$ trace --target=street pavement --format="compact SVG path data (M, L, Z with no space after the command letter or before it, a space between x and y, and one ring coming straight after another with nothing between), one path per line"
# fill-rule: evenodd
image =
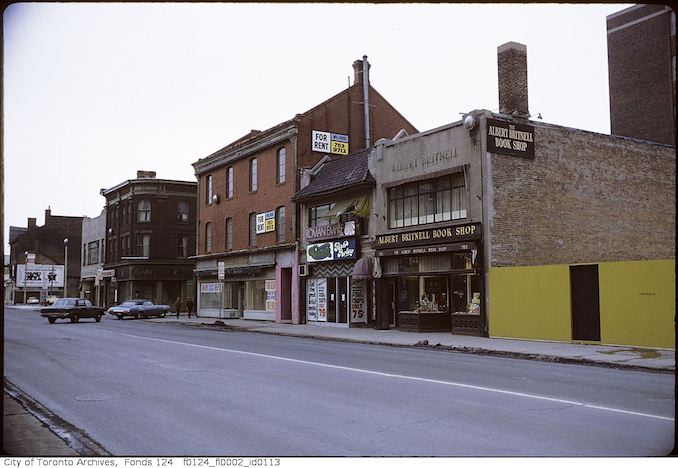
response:
M445 333L410 333L397 330L377 330L366 328L343 328L328 326L282 324L235 319L217 319L182 315L178 320L174 315L161 319L148 319L143 322L159 326L177 324L195 328L203 328L211 330L238 330L259 333L337 341L386 345L422 349L455 351L465 353L504 356L543 361L572 363L653 371L662 373L675 372L675 350L638 348L623 346L607 346L462 336ZM26 447L31 447L31 455L68 455L81 448L73 448L61 440L45 425L30 416L29 412L6 394L5 402L3 446L8 454L25 454Z

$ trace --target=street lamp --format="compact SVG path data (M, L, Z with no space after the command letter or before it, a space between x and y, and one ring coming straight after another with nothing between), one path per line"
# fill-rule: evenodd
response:
M64 242L65 255L64 260L65 267L64 270L64 298L67 297L67 287L68 269L67 271L68 262L67 258L68 254L68 238L65 238L63 242Z

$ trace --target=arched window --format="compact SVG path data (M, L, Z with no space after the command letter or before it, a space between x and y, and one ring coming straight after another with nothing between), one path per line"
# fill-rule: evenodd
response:
M189 207L188 203L184 201L180 201L178 204L177 212L178 220L179 223L188 223L189 221Z
M151 202L148 200L141 200L138 205L138 222L151 222Z

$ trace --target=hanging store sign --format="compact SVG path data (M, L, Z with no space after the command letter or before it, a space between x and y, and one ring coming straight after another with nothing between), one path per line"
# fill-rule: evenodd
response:
M342 240L311 244L307 246L306 254L307 262L311 263L316 262L336 260L347 260L357 258L356 238Z
M258 214L256 216L256 234L260 234L268 232L275 231L275 209L267 212Z
M312 151L321 152L334 154L347 155L349 151L349 139L347 135L324 132L313 130L312 133Z
M376 248L385 248L392 247L421 245L441 243L460 242L476 239L482 239L482 234L481 223L473 223L458 226L454 226L442 228L435 228L391 234L378 235L376 238Z
M528 158L534 158L535 154L534 145L534 127L529 125L524 125L491 119L487 119L487 151L493 153L497 153L513 155Z
M335 223L322 226L310 227L306 229L306 241L347 237L356 235L355 221L350 221L345 223Z

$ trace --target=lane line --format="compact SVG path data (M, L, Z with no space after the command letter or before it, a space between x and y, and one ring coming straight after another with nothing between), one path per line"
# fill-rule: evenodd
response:
M650 418L674 422L674 418L597 405L576 401L506 390L461 383L387 373L343 366L334 365L258 353L236 350L156 338L121 333L109 332L133 338L139 338L154 341L225 352L303 364L367 374L372 375L445 385L502 394L506 395L566 404L581 407Z

